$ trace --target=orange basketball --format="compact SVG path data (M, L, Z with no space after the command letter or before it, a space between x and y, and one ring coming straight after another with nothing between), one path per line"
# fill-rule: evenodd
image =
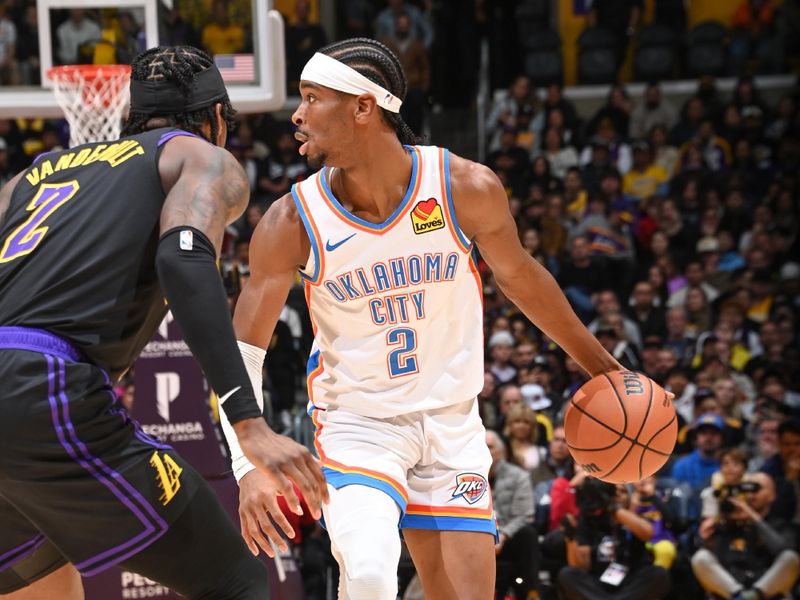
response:
M665 464L676 442L678 427L676 413L671 401L663 388L643 374L627 371L617 371L596 376L582 386L573 396L565 413L565 433L567 445L572 456L590 475L610 483L625 483L638 481L653 474Z

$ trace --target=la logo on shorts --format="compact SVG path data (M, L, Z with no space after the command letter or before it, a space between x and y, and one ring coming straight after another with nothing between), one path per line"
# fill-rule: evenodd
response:
M475 473L461 473L456 476L456 485L453 489L451 501L462 498L472 505L478 502L483 496L488 488L486 480L482 475Z
M429 198L428 200L418 202L411 212L411 217L414 233L418 235L443 228L445 225L441 207L435 198Z

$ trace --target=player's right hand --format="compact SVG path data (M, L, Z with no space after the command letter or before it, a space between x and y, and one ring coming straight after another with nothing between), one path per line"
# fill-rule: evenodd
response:
M299 489L315 519L321 518L321 504L328 501L327 484L319 463L304 446L285 436L278 434L271 430L262 418L248 418L233 424L240 446L247 459L266 477L269 482L286 501L290 509L298 515L303 514L300 502L292 485L292 480Z
M239 482L239 510L241 533L248 547L254 555L258 555L259 547L271 558L275 555L273 544L282 552L288 552L288 546L281 532L289 538L294 538L295 533L293 528L280 508L277 489L273 486L265 475L256 469L244 475Z

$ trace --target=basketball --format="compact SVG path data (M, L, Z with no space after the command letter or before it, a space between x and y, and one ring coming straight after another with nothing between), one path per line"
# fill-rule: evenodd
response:
M664 465L670 456L677 438L678 425L675 409L665 390L643 374L627 371L617 371L596 376L582 386L572 397L565 415L565 435L569 451L576 462L594 477L610 483L625 483L638 481L653 474Z

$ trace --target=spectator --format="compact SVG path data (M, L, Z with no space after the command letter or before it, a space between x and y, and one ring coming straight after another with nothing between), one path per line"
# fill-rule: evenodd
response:
M771 510L772 516L786 520L796 524L800 524L800 421L793 419L782 422L778 429L778 453L764 464L762 471L766 473L774 480L777 493L777 500Z
M604 258L591 255L590 242L586 236L577 235L573 238L570 245L570 259L562 264L559 270L558 281L570 302L581 318L587 322L594 309L591 297L607 285L606 272L606 263Z
M523 402L510 408L506 415L503 435L508 442L510 462L530 473L543 461L544 449L537 444L538 434L538 425L535 411L530 406Z
M579 133L578 124L573 127L569 125L561 109L557 108L552 108L545 113L544 128L552 128L561 132L565 144L576 146L579 139Z
M490 336L488 343L488 347L491 358L490 371L496 379L499 386L510 382L516 377L517 371L511 362L511 358L515 342L513 336L507 331L497 331Z
M0 187L13 178L16 173L16 169L9 163L8 144L4 138L0 137Z
M298 154L297 149L299 145L289 130L283 130L277 137L274 150L265 161L261 161L258 167L257 189L261 193L268 204L289 192L293 184L305 179L309 172L309 168L306 160Z
M705 290L700 286L689 285L681 291L686 291L686 300L684 304L689 320L688 331L695 336L696 336L710 329L712 324L712 320L711 307Z
M496 101L493 105L486 122L486 128L489 139L489 151L499 148L500 142L500 135L505 130L511 130L517 134L526 133L532 145L542 128L544 122L543 113L538 111L538 102L532 90L530 80L526 76L520 75L515 78L508 90L507 95ZM531 149L535 146L531 145Z
M626 310L627 317L635 324L638 329L640 337L643 340L650 336L656 336L663 339L666 333L665 313L663 309L657 305L655 292L651 283L644 280L636 283L633 290L629 304Z
M426 103L427 92L430 85L430 69L427 51L423 40L417 37L414 31L409 14L403 11L395 13L395 26L392 33L381 39L395 54L400 60L407 79L407 92L401 108L401 115L412 130L418 133L422 131Z
M608 484L588 477L577 490L577 501L580 512L577 524L564 523L568 565L558 573L558 589L566 600L600 600L611 599L642 600L656 600L666 597L670 588L670 577L666 570L652 564L652 559L644 546L653 538L654 528L652 523L638 515L630 507L630 496L625 486Z
M659 83L651 82L646 87L641 102L637 103L631 115L630 136L635 139L643 139L655 126L660 126L668 130L674 126L677 120L677 113L671 103L662 97Z
M423 12L415 6L402 0L387 0L388 6L378 13L375 23L374 32L375 38L379 39L391 36L395 31L397 15L403 13L407 14L410 22L410 29L414 38L421 41L426 49L430 49L434 39L434 30Z
M687 100L683 107L679 121L670 132L669 139L671 146L680 147L694 137L699 127L701 121L706 115L706 108L702 99L696 95Z
M598 182L597 175L607 170L609 166L613 166L623 175L629 171L632 163L631 148L623 139L609 117L601 119L597 126L597 132L592 138L592 143L584 148L580 156L580 162L584 169L584 179L588 188L592 190Z
M579 162L579 158L577 152L573 146L565 146L562 134L557 128L549 127L546 131L543 137L543 142L542 155L548 161L553 176L559 179L563 179L570 168L578 166Z
M659 229L667 235L669 241L670 257L676 261L678 267L683 268L694 253L697 239L697 231L690 225L685 222L676 201L670 197L662 201L659 217ZM670 290L671 293L677 290ZM701 272L698 276L702 276Z
M587 124L585 132L587 137L598 135L609 138L612 137L603 133L603 127L614 131L614 136L623 140L628 138L632 107L630 97L622 84L613 84L610 89L606 99L606 103L598 110Z
M38 13L35 5L31 4L25 6L23 20L18 25L18 34L16 52L20 75L20 84L25 85L37 85L40 81L40 67L38 33Z
M60 65L74 64L79 62L79 49L81 45L101 39L101 29L95 21L87 17L84 10L75 8L69 10L69 18L56 29L57 46L57 55Z
M606 319L612 315L621 315L621 306L617 295L612 289L603 289L595 295L594 303L595 311L598 316L588 325L588 329L593 333L597 333L600 327L603 323L602 319ZM642 336L635 322L629 318L625 317L621 317L622 325L622 334L621 339L625 339L634 344L637 348L641 348L643 344L642 340ZM610 325L606 320L605 324Z
M666 190L665 184L669 181L669 174L661 167L655 164L652 150L648 142L642 141L633 142L633 164L631 170L624 176L622 189L623 193L638 200L646 200L657 194L663 195Z
M524 149L516 144L516 130L506 127L499 135L499 147L490 153L487 159L487 165L496 173L501 176L506 185L511 191L513 195L519 196L525 186L525 179L529 166L529 153Z
M654 155L654 164L661 167L671 177L674 172L678 156L678 150L674 146L669 144L667 139L668 129L661 125L656 125L648 132L648 140Z
M697 551L692 558L692 569L705 590L726 599L745 600L760 600L789 594L800 573L800 558L793 548L795 542L792 528L786 522L767 516L775 497L775 488L771 478L763 472L753 475L753 485L742 497L732 494L728 496L730 510L720 514L720 519L700 532L705 547Z
M0 2L0 85L17 85L19 82L19 72L17 58L17 50L18 36L17 28L14 22L7 14L7 4L4 2Z
M709 413L698 416L692 425L693 442L695 449L691 454L680 458L673 465L671 475L674 479L688 483L696 493L709 486L712 476L719 468L720 464L718 455L722 446L724 423L723 419L718 415Z
M534 486L543 481L548 481L560 477L571 479L574 475L574 462L569 452L565 437L564 426L558 425L553 428L553 435L548 446L548 451L545 459L531 472L531 479Z
M602 346L624 367L629 370L636 371L641 370L641 364L635 346L630 341L625 338L620 314L611 314L601 318L595 335Z
M634 491L631 497L631 507L635 513L651 523L653 530L652 536L648 542L648 549L653 553L653 564L668 571L671 569L677 553L677 541L670 528L672 517L671 513L663 499L659 496L656 486L656 479L653 475L643 479L633 484Z
M240 25L232 23L228 15L228 9L226 0L214 0L212 4L212 20L203 27L201 38L202 44L211 56L219 54L233 54L243 52L245 45L245 31Z
M542 155L538 155L533 160L531 167L531 172L529 181L531 188L536 187L543 193L555 192L560 185L560 180L551 173L551 164L548 158Z
M691 375L689 370L683 367L674 367L664 375L663 380L666 389L674 394L673 403L680 420L690 424L694 419L694 399L697 388L695 384L691 380Z
M680 149L677 166L677 172L690 171L700 168L706 168L713 172L725 171L731 164L732 154L730 146L726 140L716 134L713 122L710 118L704 118L700 121L696 135L683 144Z
M580 169L577 167L572 167L567 169L564 179L564 200L566 204L566 211L569 218L574 221L578 221L582 216L586 209L588 201L588 193L584 186Z
M509 413L512 408L523 403L524 399L521 393L520 387L513 383L508 383L499 387L498 394L498 412L497 427L502 431Z
M517 598L532 598L538 581L538 537L535 530L532 526L534 513L533 491L528 474L522 469L506 461L506 448L501 438L496 432L489 430L486 434L486 442L492 455L492 464L489 471L489 479L495 516L498 526L498 539L495 548L498 561L510 563L510 570L498 568L497 589L503 592L513 586Z
M755 426L755 441L751 459L748 465L748 470L755 471L761 470L779 453L779 438L778 434L780 422L780 419L767 417L759 420Z
M298 87L302 68L315 52L327 44L327 38L325 32L319 24L310 22L311 5L309 0L295 0L295 18L293 23L287 26L285 32L286 66L287 86L290 93L295 93Z
M550 120L550 116L554 111L558 111L561 119L561 123L555 126L569 132L572 137L579 126L579 119L574 104L565 98L563 94L563 86L558 83L552 83L547 86L545 99L543 103L543 109L545 113L545 120L549 128L553 125ZM567 139L565 143L574 143L573 139Z
M709 527L713 528L714 524L720 517L720 511L727 516L734 508L730 501L730 497L738 497L743 490L749 488L743 487L743 482L751 480L747 471L747 454L740 448L726 448L720 452L720 471L712 476L711 485L702 490L700 495L702 500L700 531L701 538L705 535Z

